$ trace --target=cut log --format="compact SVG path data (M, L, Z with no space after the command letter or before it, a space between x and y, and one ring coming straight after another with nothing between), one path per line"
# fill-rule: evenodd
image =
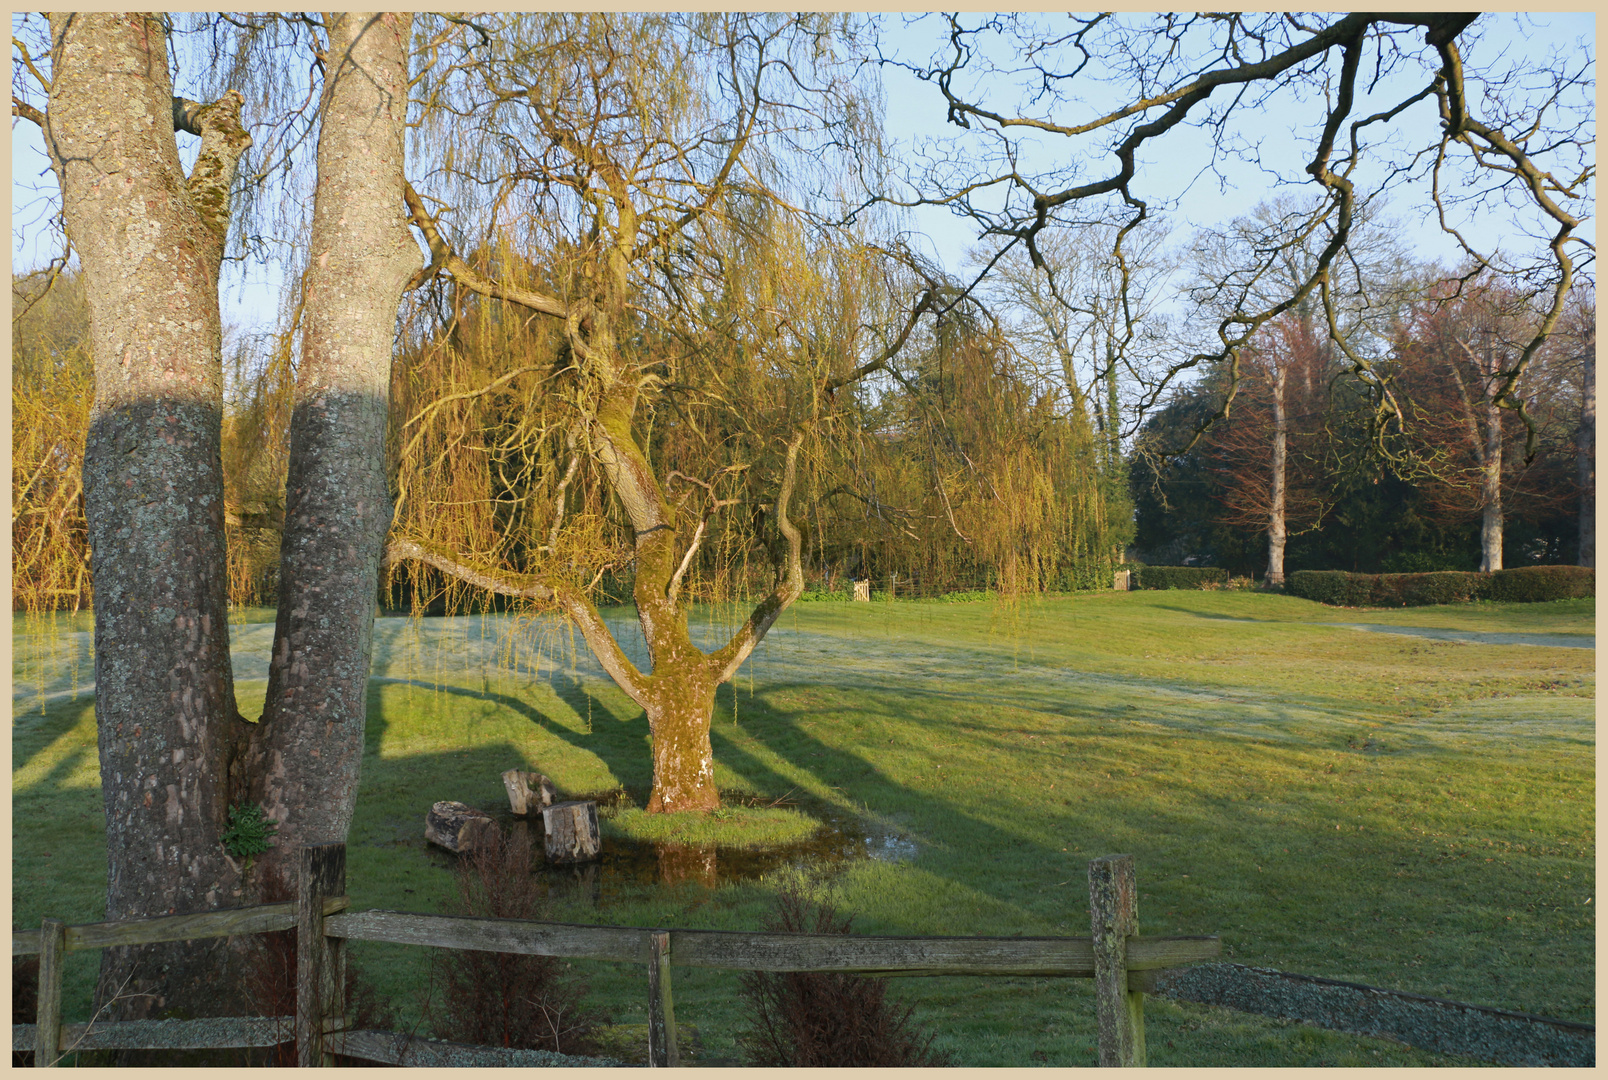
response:
M456 801L442 801L434 803L426 817L425 838L430 842L458 854L469 854L496 838L497 826L489 814Z
M544 774L522 771L516 768L503 772L502 778L509 797L512 814L524 816L552 805L556 798L556 788Z
M596 803L588 801L568 801L551 805L542 809L545 832L545 852L549 862L557 864L588 862L600 857L601 846Z

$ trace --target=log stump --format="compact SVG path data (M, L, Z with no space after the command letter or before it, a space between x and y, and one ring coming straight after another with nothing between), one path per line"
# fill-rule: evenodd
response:
M587 801L566 801L541 809L545 831L545 853L549 862L555 864L568 864L592 861L600 857L601 845L596 802Z
M497 826L489 814L456 801L441 801L434 803L426 817L425 837L428 841L457 854L471 854L497 838Z
M556 798L556 788L544 774L522 771L516 768L502 772L502 779L509 798L511 812L517 816L526 816L553 804Z

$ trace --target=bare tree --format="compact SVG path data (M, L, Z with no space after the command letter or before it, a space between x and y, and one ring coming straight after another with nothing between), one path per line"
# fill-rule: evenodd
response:
M1502 569L1504 522L1516 499L1561 499L1564 493L1539 491L1534 473L1539 463L1520 451L1517 418L1498 404L1508 365L1531 337L1532 327L1543 315L1535 311L1525 294L1498 281L1463 284L1454 279L1439 283L1415 306L1395 352L1400 371L1395 380L1411 404L1408 436L1414 444L1409 472L1444 518L1480 517L1480 570ZM1555 339L1514 392L1523 394L1527 411L1564 340Z
M1329 381L1337 368L1336 337L1352 356L1382 356L1389 328L1413 290L1402 249L1371 208L1358 214L1344 259L1324 273L1333 286L1329 311L1321 311L1319 298L1309 295L1264 325L1241 351L1238 367L1261 386L1241 408L1268 409L1268 424L1238 424L1229 439L1244 458L1246 438L1254 431L1263 436L1263 445L1251 455L1265 459L1266 468L1239 468L1227 490L1243 524L1247 512L1268 522L1268 585L1283 585L1285 544L1289 535L1289 456L1292 436L1301 443L1300 454L1315 453ZM1275 306L1313 276L1328 238L1324 203L1285 195L1263 203L1225 227L1199 231L1192 242L1189 298L1208 319L1226 321ZM1304 525L1316 528L1324 509L1306 468ZM1239 393L1239 378L1231 376L1218 423L1230 420L1231 404ZM1247 484L1253 475L1264 489L1253 494ZM1378 376L1381 389L1388 391L1388 377Z
M1116 249L1158 210L1176 171L1144 164L1192 129L1209 143L1213 157L1202 175L1237 157L1270 175L1270 183L1315 185L1323 199L1301 239L1321 234L1315 257L1294 286L1220 317L1214 344L1172 364L1150 383L1139 405L1150 407L1181 372L1207 363L1227 366L1227 398L1199 430L1225 415L1241 378L1239 354L1264 323L1315 298L1348 367L1369 386L1376 404L1375 429L1402 422L1402 412L1370 355L1349 349L1336 323L1336 271L1344 264L1360 212L1381 195L1415 190L1478 268L1507 274L1542 299L1543 316L1522 348L1504 358L1493 400L1525 417L1515 385L1556 324L1575 276L1577 256L1590 260L1595 248L1577 233L1591 196L1591 57L1586 46L1535 65L1505 58L1470 66L1463 55L1489 18L1470 13L1072 15L1059 25L1029 16L946 16L946 46L928 62L887 58L938 89L951 122L974 135L911 177L916 195L880 189L881 201L949 205L973 218L983 235L1022 244L1039 265L1041 235L1072 220L1105 220L1117 227ZM1308 106L1313 122L1297 131L1287 166L1261 148L1271 133L1255 126L1261 109L1274 97ZM1533 254L1501 259L1472 242L1486 221L1511 222L1517 214L1544 245ZM1037 169L1036 143L1045 139L1065 147Z

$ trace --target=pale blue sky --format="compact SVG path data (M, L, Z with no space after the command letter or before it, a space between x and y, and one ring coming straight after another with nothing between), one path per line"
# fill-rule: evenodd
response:
M1182 241L1194 227L1224 222L1246 212L1273 192L1266 178L1251 167L1237 164L1225 169L1226 190L1217 177L1198 177L1207 155L1199 133L1179 129L1169 135L1142 164L1138 185L1143 196L1156 202L1178 199L1173 236ZM13 120L13 266L24 270L44 263L55 251L46 227L55 180L46 167L38 131L27 121ZM958 130L944 123L944 105L937 90L893 68L885 71L888 135L904 143L953 134ZM1475 60L1483 49L1516 48L1537 55L1550 44L1595 37L1595 15L1585 12L1529 15L1522 26L1511 16L1486 16L1498 24L1486 29L1486 39L1472 51ZM941 208L926 208L911 212L910 223L926 235L927 250L952 272L959 272L976 236L974 226ZM251 284L243 287L238 266L225 288L225 321L248 324L271 322L277 306L271 289L275 276L260 267L247 270ZM1405 195L1391 201L1391 215L1423 259L1454 260L1455 252L1414 195ZM1292 122L1310 121L1311 115L1278 102L1266 111L1263 155L1292 161L1297 146L1287 135ZM941 38L938 20L929 18L909 29L899 26L899 16L889 16L887 43L912 59L924 58ZM1066 141L1046 135L1029 143L1027 161L1047 164L1068 153ZM1437 122L1428 102L1415 106L1415 136L1433 132ZM1374 100L1395 100L1401 86L1381 86ZM1015 103L996 97L1003 112ZM1109 169L1107 161L1090 168ZM1594 238L1594 226L1584 232Z

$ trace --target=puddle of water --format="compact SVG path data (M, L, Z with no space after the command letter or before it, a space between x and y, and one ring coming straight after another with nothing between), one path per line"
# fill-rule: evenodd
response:
M647 890L690 883L709 888L760 877L787 868L810 869L866 858L899 863L914 858L920 849L914 840L895 833L868 832L855 821L819 811L812 814L822 824L803 841L766 848L718 848L713 844L641 841L603 835L600 859L580 865L557 865L546 862L541 817L520 818L501 808L489 812L507 836L524 837L531 846L532 877L544 894L555 898L589 900L598 906ZM444 869L455 869L460 857L428 843L425 847L431 863ZM601 809L631 798L627 793L617 791L576 797L598 802Z

